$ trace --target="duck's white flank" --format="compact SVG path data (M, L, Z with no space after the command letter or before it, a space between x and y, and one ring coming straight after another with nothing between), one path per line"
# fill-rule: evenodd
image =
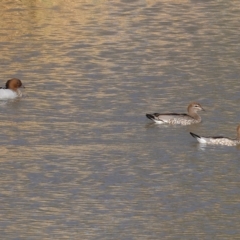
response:
M17 92L13 91L9 89L0 89L0 99L12 99L18 97L18 96Z

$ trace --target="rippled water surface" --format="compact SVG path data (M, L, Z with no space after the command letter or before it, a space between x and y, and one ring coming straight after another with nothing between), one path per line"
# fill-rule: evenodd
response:
M150 239L240 239L240 173L240 147L201 146L190 136L189 131L204 135L224 135L235 138L237 125L240 121L239 107L240 103L240 1L154 0L84 0L80 1L52 0L2 0L0 4L0 55L1 85L14 76L20 78L26 86L23 99L0 102L1 117L0 146L0 225L1 239ZM207 112L201 112L203 123L190 126L171 126L151 124L145 116L146 112L185 112L190 101L199 101Z

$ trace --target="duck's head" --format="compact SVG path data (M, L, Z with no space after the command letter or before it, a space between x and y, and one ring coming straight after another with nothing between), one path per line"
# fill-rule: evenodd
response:
M6 89L10 89L14 91L17 91L18 88L24 88L24 87L20 79L14 78L11 79L6 82Z
M188 108L188 112L195 112L196 113L198 111L205 111L202 106L198 103L197 102L193 102L189 104Z
M240 123L237 127L237 139L240 140Z

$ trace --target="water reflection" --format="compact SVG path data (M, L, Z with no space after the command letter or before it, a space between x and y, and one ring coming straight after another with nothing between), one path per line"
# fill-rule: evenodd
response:
M240 74L238 65L239 17L238 2L192 1L160 1L152 0L120 1L89 0L83 1L22 1L14 2L5 0L0 3L0 20L2 25L0 32L2 86L11 77L19 77L27 87L21 100L0 103L1 119L1 162L0 174L1 192L0 228L2 238L9 239L25 238L56 239L135 239L186 239L201 238L238 239L239 233L238 199L239 167L239 147L202 147L192 139L188 132L219 133L229 136L233 135L240 118L238 108L240 87L238 81ZM166 109L173 109L177 112L183 112L187 102L199 101L208 111L203 114L203 123L190 126L155 125L147 120L144 113Z

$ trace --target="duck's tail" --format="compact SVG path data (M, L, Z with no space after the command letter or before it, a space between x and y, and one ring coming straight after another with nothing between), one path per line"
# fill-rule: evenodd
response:
M194 133L190 132L190 133L192 136L193 137L197 139L198 139L202 138L198 135Z
M150 114L146 114L146 117L151 120L154 120L155 119L154 115Z

